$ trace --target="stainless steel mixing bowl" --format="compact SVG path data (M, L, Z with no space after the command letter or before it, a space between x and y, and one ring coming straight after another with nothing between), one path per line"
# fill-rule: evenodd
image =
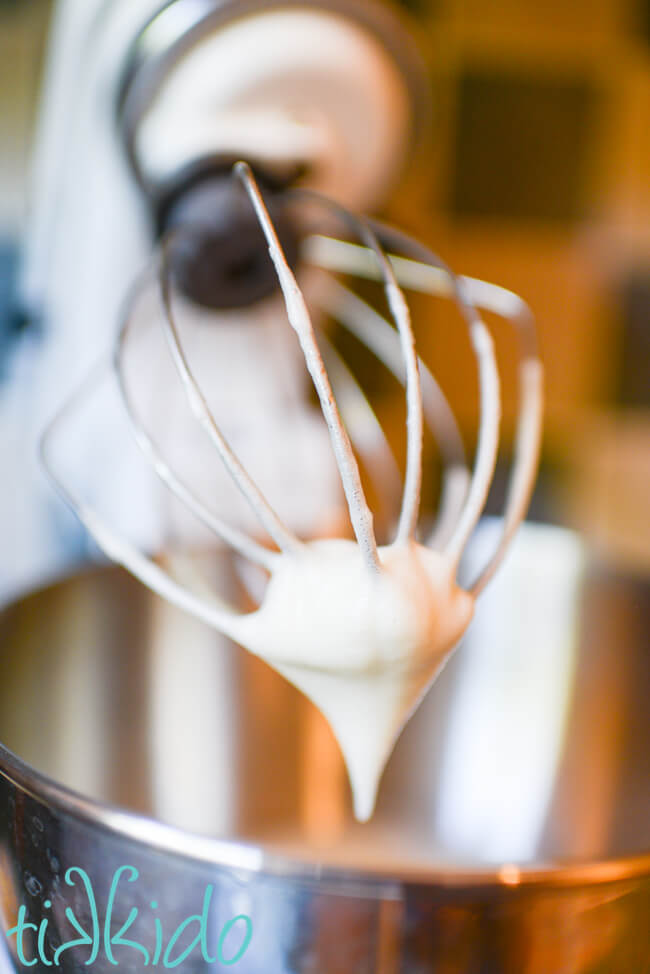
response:
M116 568L97 568L29 595L0 614L0 804L0 921L16 971L35 958L34 970L45 970L57 947L86 940L58 955L62 971L107 970L118 968L168 967L187 949L182 972L232 969L247 974L639 974L650 970L650 592L647 582L619 576L588 562L573 534L549 528L528 528L484 601L470 633L403 734L385 775L376 818L367 828L352 824L348 785L334 739L315 709L268 667L155 597ZM186 929L165 954L180 924Z

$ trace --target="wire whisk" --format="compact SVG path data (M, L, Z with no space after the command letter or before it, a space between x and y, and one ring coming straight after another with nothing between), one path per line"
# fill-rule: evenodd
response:
M362 454L383 488L394 482L396 474L381 426L343 359L314 323L251 168L242 161L233 169L255 211L330 437L354 538L304 540L280 517L223 434L184 351L172 304L173 240L164 243L157 259L165 338L190 410L271 544L216 516L165 458L139 416L125 376L125 352L134 322L127 314L112 354L113 367L138 446L168 490L226 546L267 573L268 584L257 609L243 613L214 595L194 591L117 532L57 473L53 447L59 430L93 390L96 379L90 375L56 415L42 439L43 460L56 486L103 551L160 596L188 611L272 664L311 697L329 720L344 753L353 786L356 816L363 820L371 816L381 773L402 726L470 622L475 601L495 574L528 507L536 474L542 426L543 374L532 315L521 298L495 285L456 275L428 248L397 230L356 215L306 189L285 189L286 201L324 206L349 229L356 242L317 232L304 236L300 257L328 278L317 298L321 310L357 338L404 385L407 409L405 473L395 531L389 543L379 546L357 459ZM480 410L476 455L470 472L457 420L437 380L419 356L403 288L453 299L463 317L477 362ZM492 339L478 308L499 314L513 323L519 343L519 406L514 453L500 538L494 553L467 588L456 581L462 555L484 509L498 457L501 389ZM426 425L438 442L443 468L440 507L432 533L419 542L423 439ZM382 283L393 324L336 277L338 272ZM354 677L357 696L348 696L343 690Z

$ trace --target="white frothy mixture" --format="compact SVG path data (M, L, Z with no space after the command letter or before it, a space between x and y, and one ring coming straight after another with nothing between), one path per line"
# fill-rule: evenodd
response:
M350 780L356 819L366 822L373 814L381 776L401 730L471 621L475 599L454 582L455 567L448 557L414 542L378 548L379 567L370 571L357 542L343 539L318 540L277 556L262 603L254 613L238 614L214 599L195 595L174 581L162 569L109 532L91 511L80 506L80 516L106 554L138 576L149 588L203 620L270 664L314 703L327 719L341 747Z
M370 573L356 542L338 539L314 542L284 559L272 577L260 610L239 620L233 635L250 650L266 660L311 699L329 721L345 758L353 792L355 816L362 821L369 819L373 811L380 777L401 729L428 686L467 627L473 612L474 599L454 583L453 569L442 555L415 543L379 548L380 570Z

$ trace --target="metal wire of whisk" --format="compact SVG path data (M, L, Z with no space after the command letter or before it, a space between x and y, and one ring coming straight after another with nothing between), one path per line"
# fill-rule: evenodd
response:
M286 189L286 198L326 206L355 233L358 243L316 233L303 240L302 258L326 273L329 281L318 297L323 309L361 342L405 385L407 402L407 462L401 508L393 544L399 545L416 536L420 503L423 429L425 423L438 441L443 465L441 501L435 528L424 543L448 554L457 566L484 506L496 464L500 415L499 380L492 340L477 308L482 307L512 321L520 343L519 410L514 454L500 540L495 552L468 590L476 597L494 575L528 506L535 478L542 423L542 371L531 312L520 298L503 288L470 278L456 277L443 261L422 244L392 228L357 216L311 190ZM256 179L246 163L238 163L232 173L243 184L263 230L293 326L297 334L328 427L355 537L370 568L378 566L377 542L373 530L373 518L364 494L354 447L362 453L369 427L373 432L374 471L395 473L386 438L360 387L323 333L315 333L300 289L285 258ZM228 547L272 573L279 553L298 549L303 542L284 524L229 445L209 408L185 354L172 308L171 281L172 238L164 242L156 261L164 311L161 324L191 412L204 431L232 479L278 552L216 516L168 464L138 415L124 377L124 356L134 319L127 313L114 349L113 364L136 441L165 486ZM479 370L480 418L474 470L470 475L460 431L450 406L434 376L417 354L408 308L401 286L454 299L466 323ZM42 458L57 488L107 556L115 560L164 597L218 624L226 607L204 603L111 529L57 473L52 449L60 428L95 387L94 372L62 407L42 438ZM382 281L394 325L335 277L333 271Z
M270 543L212 513L181 472L170 465L140 419L125 376L125 353L134 319L127 312L111 361L137 443L165 487L231 551L266 574L267 585L252 611L239 611L204 585L191 563L175 574L116 531L57 474L51 445L67 416L79 409L96 382L94 373L62 408L43 438L43 460L60 491L106 556L121 564L149 588L273 665L322 709L338 740L350 774L356 818L365 822L372 814L382 773L400 731L471 622L475 600L496 571L529 504L539 452L542 411L542 372L530 314L516 296L484 283L456 277L432 252L397 231L357 216L308 189L284 190L284 201L324 205L357 236L357 244L318 232L303 239L304 258L329 274L333 270L360 273L382 282L393 324L341 284L329 279L320 299L324 309L372 350L404 385L406 397L406 465L395 534L388 544L379 545L357 458L370 428L388 470L389 450L377 419L349 370L316 328L251 168L241 161L233 167L256 215L328 431L354 538L302 539L277 512L224 435L184 350L172 302L174 236L166 238L156 259L165 339L189 409ZM454 298L466 325L478 368L480 417L474 470L470 475L458 426L441 388L418 356L409 310L400 282ZM484 509L495 467L499 442L500 408L499 378L492 339L477 310L478 303L512 317L520 339L520 405L514 458L500 539L490 559L467 589L457 581L461 557ZM424 418L439 441L444 465L441 506L435 530L422 544L419 539ZM359 707L366 715L359 725Z

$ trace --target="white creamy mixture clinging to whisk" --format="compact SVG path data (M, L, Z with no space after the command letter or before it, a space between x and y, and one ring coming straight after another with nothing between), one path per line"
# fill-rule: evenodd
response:
M344 424L323 358L326 339L317 335L307 305L284 253L263 198L249 166L239 162L234 173L244 186L262 229L286 305L289 322L295 332L325 418L349 513L354 538L301 539L282 521L230 447L213 416L184 353L172 310L167 259L163 248L161 272L165 334L190 407L230 475L275 547L268 546L211 513L164 459L134 413L126 382L120 382L139 445L169 489L227 545L268 573L268 583L257 609L242 613L214 597L192 591L118 534L55 474L58 485L102 550L161 596L197 616L273 666L314 702L331 724L348 767L357 818L365 821L373 814L380 777L401 729L471 622L475 601L500 563L529 503L538 459L542 410L542 374L531 317L522 301L504 289L467 278L456 278L435 256L395 231L345 213L361 244L315 234L303 246L305 259L329 271L338 270L382 280L395 327L333 277L321 297L325 310L358 337L405 384L407 405L406 468L400 513L392 542L378 546L355 454L353 418ZM459 429L437 382L418 357L408 307L400 286L454 298L465 320L477 361L480 390L480 422L473 474L468 474ZM480 306L510 318L517 328L521 351L519 374L520 409L513 464L500 542L488 564L466 590L457 581L460 559L486 502L497 458L500 411L499 380L491 337L478 312ZM418 541L424 423L437 436L445 466L440 513L432 536ZM52 443L57 427L93 386L92 378L60 412L43 440L47 469L53 472ZM130 325L126 322L114 356L118 377L123 375L123 355Z

